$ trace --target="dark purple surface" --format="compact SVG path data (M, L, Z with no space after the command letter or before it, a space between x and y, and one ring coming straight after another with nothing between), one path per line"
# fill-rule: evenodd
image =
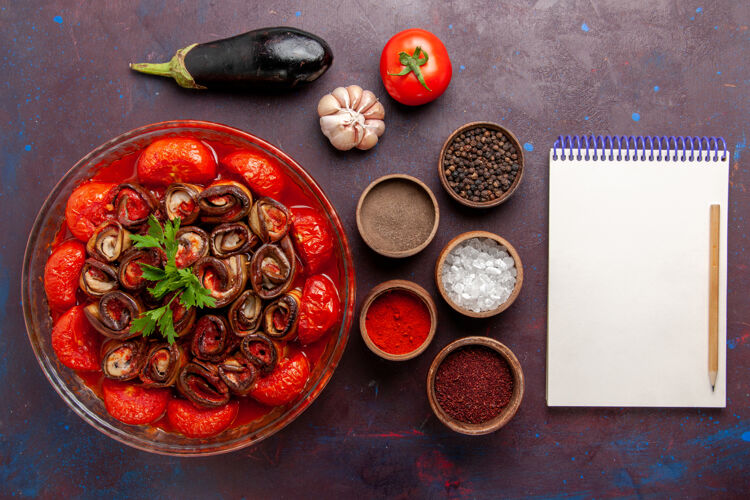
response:
M553 0L498 2L326 2L330 8L296 2L270 7L243 1L48 1L0 2L0 67L1 175L0 330L0 496L131 496L248 497L324 495L466 497L662 495L712 497L739 496L750 489L750 336L747 199L748 65L749 3L728 1L560 2ZM439 249L460 231L485 228L507 238L519 251L527 273L519 300L499 317L475 322L456 315L438 299L440 324L432 346L418 358L398 365L379 360L367 350L355 327L341 365L318 401L287 429L257 446L228 455L201 459L166 458L132 450L96 432L68 409L42 376L26 338L20 307L20 273L24 244L36 212L58 178L84 154L109 138L146 123L181 118L217 121L249 131L284 149L316 177L342 215L354 251L360 299L378 282L396 277L414 280L436 295L432 272ZM548 409L545 404L547 152L557 134L591 133L725 136L731 157L730 196L727 405L726 410ZM287 24L311 31L328 40L335 54L334 66L316 84L285 96L230 95L185 91L169 80L130 73L127 62L166 60L180 47L266 26ZM448 342L469 334L489 335L508 345L517 355L527 376L526 396L516 417L498 433L474 438L452 434L432 416L425 394L425 377L432 358ZM523 183L509 202L489 212L475 212L455 204L441 188L436 173L437 153L452 129L474 120L491 120L509 127L529 149ZM441 224L434 242L418 256L396 262L370 252L355 231L354 211L359 194L373 178L396 171L418 176L432 188L441 206ZM447 92L437 102L415 109L399 106L385 94L377 72L381 46L398 30L416 26L430 29L444 41L452 58L455 76ZM337 86L356 83L375 92L386 106L386 133L372 152L336 153L319 130L315 112L318 97Z

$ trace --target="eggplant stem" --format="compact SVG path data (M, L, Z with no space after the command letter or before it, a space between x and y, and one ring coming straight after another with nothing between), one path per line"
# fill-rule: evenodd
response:
M169 62L159 63L130 63L129 66L132 70L143 73L159 76L171 77L181 86L185 88L200 89L205 89L206 87L196 83L194 79L185 66L184 59L188 52L198 44L193 44L182 49L178 50Z
M169 77L173 77L172 64L171 62L167 62L163 63L130 63L129 65L130 69L143 73L148 74Z

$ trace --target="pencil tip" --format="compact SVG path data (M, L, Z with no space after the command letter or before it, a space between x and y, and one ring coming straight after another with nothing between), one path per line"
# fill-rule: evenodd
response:
M712 392L715 392L715 388L717 381L717 375L718 375L717 371L711 370L709 372L709 381L711 385L712 389Z

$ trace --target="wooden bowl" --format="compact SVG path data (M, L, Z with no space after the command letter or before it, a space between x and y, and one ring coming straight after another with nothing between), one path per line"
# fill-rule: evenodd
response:
M359 323L361 335L368 348L374 353L382 358L392 361L403 361L414 358L423 352L433 340L437 324L437 308L432 298L426 290L419 285L410 281L404 280L391 280L382 283L374 287L365 298L360 314ZM411 352L403 354L392 354L384 351L374 344L367 333L366 324L366 316L370 306L375 299L387 292L396 290L401 291L417 296L425 305L429 311L431 322L431 326L426 338L418 348Z
M479 435L491 433L499 429L509 422L516 413L522 401L525 387L524 375L519 361L510 349L498 341L487 337L477 336L471 336L454 341L441 350L435 358L430 367L427 377L427 394L429 403L436 416L442 423L455 432L470 435ZM477 424L468 423L457 420L447 414L438 403L435 391L435 381L438 368L445 358L454 351L465 346L482 346L492 349L501 355L507 362L514 380L513 391L509 402L499 415L487 421Z
M512 132L496 123L488 122L470 122L456 129L448 138L445 142L441 150L438 163L438 172L441 183L449 195L458 202L466 206L474 208L488 208L496 206L507 200L517 188L521 181L525 167L523 148L521 144ZM445 175L444 160L445 154L448 147L458 135L465 131L480 127L484 127L488 129L502 132L513 144L517 150L519 169L515 178L508 190L504 192L501 196L493 200L484 202L475 202L462 197L451 188Z
M520 292L523 282L523 266L519 255L513 246L505 239L493 233L484 231L470 231L458 235L451 240L443 249L439 255L436 263L435 272L435 278L438 289L441 295L448 304L455 310L464 315L475 318L484 318L493 316L502 312L510 306L516 299ZM513 259L517 270L516 283L514 288L507 300L495 309L481 312L475 312L464 308L455 303L448 295L445 289L442 279L442 267L447 256L454 247L466 240L477 237L488 238L498 242L501 246L505 247L510 255Z
M417 178L403 174L391 174L376 179L362 192L356 208L356 221L359 232L366 244L377 253L386 257L399 258L411 256L423 250L434 238L439 224L439 209L437 201L431 189ZM414 226L410 225L407 217L397 217L403 215L404 209L416 212L423 212L425 217L433 216L432 226L424 235L407 248L400 248L395 240L400 237L408 240L415 235ZM372 219L373 204L387 204L390 195L393 200L397 222L403 224L389 234L382 234L383 223Z

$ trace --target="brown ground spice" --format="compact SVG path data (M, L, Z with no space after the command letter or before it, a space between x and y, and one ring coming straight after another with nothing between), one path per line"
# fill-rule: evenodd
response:
M388 251L403 251L412 249L422 244L431 234L435 221L435 210L430 197L420 186L409 180L395 178L381 182L368 193L361 208L361 218L364 232L367 234L368 242L378 249Z
M435 391L438 403L448 415L462 422L478 424L496 417L509 402L513 391L513 376L507 363L496 351L482 346L471 346L458 349L445 358L438 368L435 383Z

